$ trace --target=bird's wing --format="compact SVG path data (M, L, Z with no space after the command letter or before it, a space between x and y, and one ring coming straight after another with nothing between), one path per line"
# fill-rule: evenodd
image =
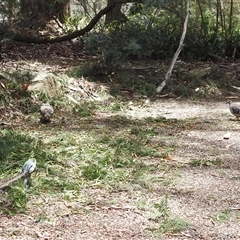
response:
M240 114L240 106L236 105L232 105L231 108L232 113L236 114Z
M34 171L36 167L36 160L34 159L30 159L28 160L27 160L24 164L22 168L23 173L26 174L30 173Z

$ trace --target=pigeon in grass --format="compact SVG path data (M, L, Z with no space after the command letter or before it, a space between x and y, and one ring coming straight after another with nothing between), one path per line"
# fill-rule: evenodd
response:
M227 104L229 104L229 108L231 113L237 118L238 121L240 117L240 103L233 103L230 99L229 101L228 99Z
M31 184L31 174L36 168L36 160L35 158L31 158L27 160L22 167L22 172L17 174L12 177L4 179L3 178L0 182L0 190L5 188L9 186L15 182L22 178L24 178L24 184L26 188L29 188Z
M29 188L31 184L31 174L36 168L36 160L35 158L31 158L25 162L22 168L22 174L24 178L24 184L26 188Z
M41 123L47 123L51 122L51 118L54 112L54 110L52 106L47 102L48 103L45 103L41 106L40 111L41 116L42 116L40 120Z

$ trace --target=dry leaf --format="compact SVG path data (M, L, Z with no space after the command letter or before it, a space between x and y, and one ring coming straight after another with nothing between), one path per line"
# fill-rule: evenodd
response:
M166 160L173 160L173 159L169 154L166 158Z
M25 92L28 88L30 84L31 83L26 83L28 84L24 84L22 88Z

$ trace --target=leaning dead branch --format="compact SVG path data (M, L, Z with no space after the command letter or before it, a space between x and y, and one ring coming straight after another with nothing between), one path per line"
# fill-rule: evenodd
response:
M175 53L170 66L165 76L165 78L163 82L157 87L156 91L159 93L161 92L166 85L166 83L169 79L172 73L173 68L180 53L184 46L184 41L187 30L189 15L190 15L189 10L189 0L187 0L186 13L186 15L183 30L179 45L178 49L177 49L176 53Z
M20 173L10 178L4 179L0 181L0 189L3 189L9 186L20 179L25 175L24 173Z

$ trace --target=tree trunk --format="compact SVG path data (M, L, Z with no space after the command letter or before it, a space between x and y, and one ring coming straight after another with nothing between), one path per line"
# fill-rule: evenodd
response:
M127 21L127 17L121 12L121 8L122 4L120 3L116 3L118 4L115 3L120 1L116 0L108 0L108 6L114 4L116 4L116 5L113 10L106 14L105 23L106 24L108 24L116 20L120 22L125 22Z
M57 1L51 0L20 0L20 13L22 16L24 26L40 28L44 27L50 20L57 18L60 22L64 22L66 17L69 16L70 12L70 0Z

